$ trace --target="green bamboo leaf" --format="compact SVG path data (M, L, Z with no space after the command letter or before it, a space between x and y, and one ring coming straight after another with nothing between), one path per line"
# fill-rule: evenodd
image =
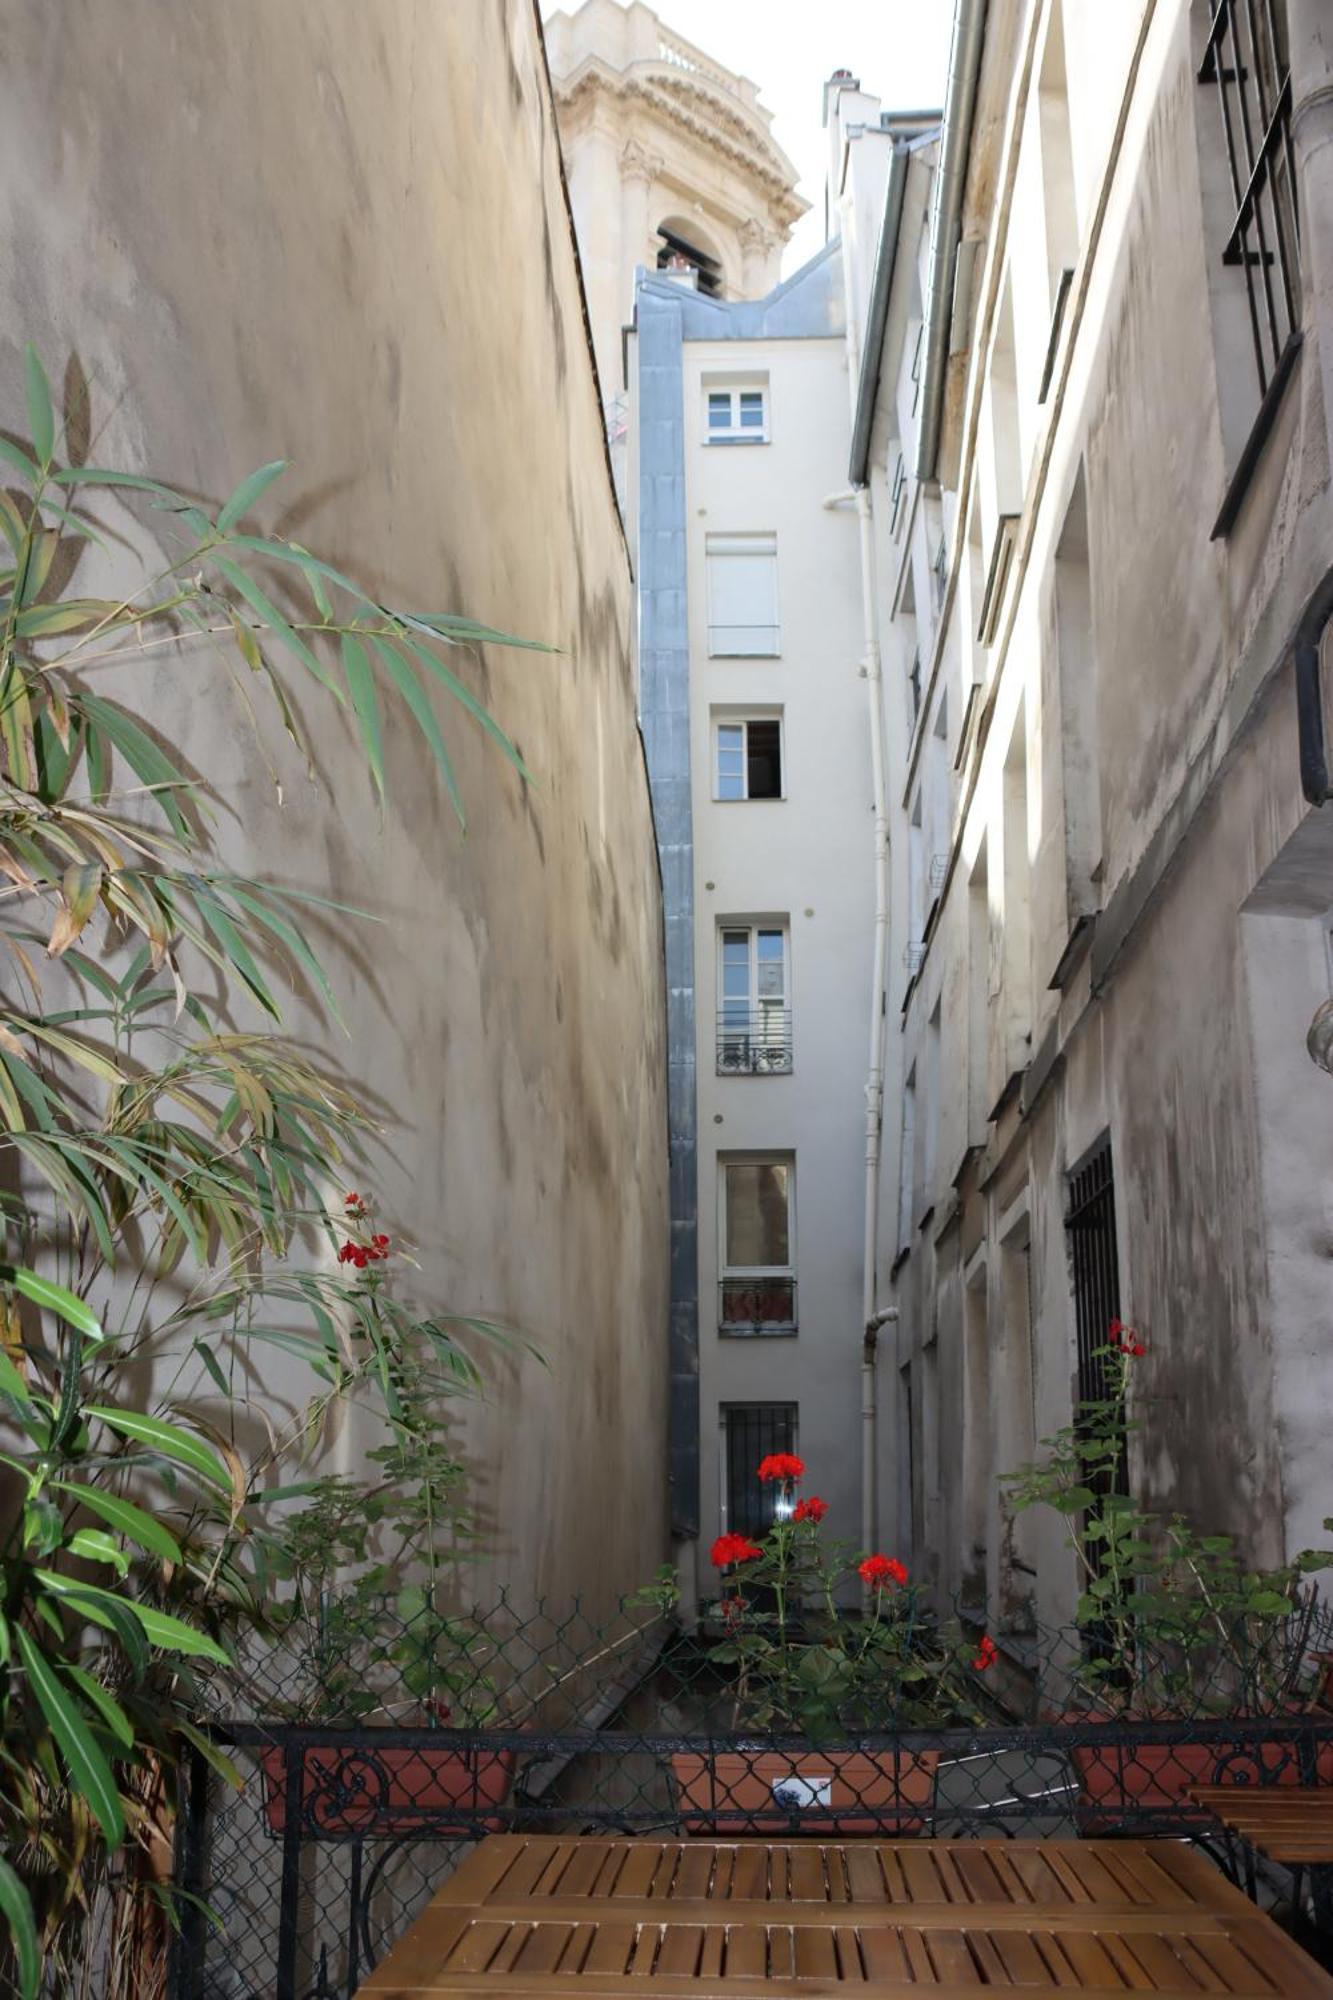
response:
M0 436L0 457L22 476L28 484L34 486L40 481L41 473L38 467L26 452L5 437Z
M61 1671L70 1679L101 1718L112 1735L128 1749L132 1749L134 1742L133 1726L124 1710L105 1687L85 1670L71 1662L64 1662Z
M342 1025L342 1019L334 991L322 965L295 925L238 885L231 884L231 893L236 903L246 910L277 937L315 982L334 1018Z
M51 477L54 483L64 486L95 485L124 488L149 494L172 503L184 504L182 497L171 489L152 479L115 470L88 466L72 466L52 472Z
M271 483L287 469L289 461L279 460L265 465L243 480L219 512L217 518L217 528L224 532L249 512Z
M344 631L340 640L343 663L353 707L360 728L363 744L374 782L382 804L386 801L386 792L378 700L373 671L365 646L355 634Z
M190 1433L177 1426L139 1412L100 1406L88 1406L85 1411L86 1417L98 1419L118 1434L158 1454L181 1464L225 1491L230 1491L232 1481L222 1463L211 1450Z
M309 646L296 632L283 614L255 581L236 564L214 552L210 552L209 559L231 585L281 641L341 704L345 699L341 690L332 679Z
M515 649L536 650L554 654L562 650L546 642L523 638L498 630L483 623L462 617L421 613L393 612L393 616L408 624L420 627L450 643L492 643Z
M32 1691L45 1716L75 1788L86 1801L102 1829L109 1846L118 1847L125 1834L125 1822L115 1782L109 1764L90 1733L80 1711L27 1631L20 1625L14 1633Z
M201 919L216 939L231 965L259 1002L275 1020L281 1020L281 1012L265 982L253 957L232 920L212 890L202 878L188 877L187 881L193 893Z
M460 826L465 828L466 822L461 798L452 766L433 710L409 663L392 643L372 634L374 649L412 714L435 757Z
M532 775L512 741L483 705L456 675L427 647L414 640L406 639L406 643L414 655L474 717L499 746L505 755L526 781L532 782Z
M64 1287L26 1268L0 1265L0 1282L11 1285L25 1297L64 1320L95 1345L105 1343L106 1336L97 1317L83 1301Z
M115 607L106 600L90 599L64 599L56 603L35 606L19 612L15 628L20 636L30 638L47 636L93 626L102 622Z
M34 346L30 342L25 348L25 384L30 433L35 453L42 466L49 464L54 448L55 426L49 385L45 371Z
M27 530L22 516L7 492L0 488L0 530L17 558L21 553Z
M96 731L100 731L122 755L143 784L151 788L158 804L179 837L188 841L191 833L174 794L178 791L190 793L193 787L171 763L155 742L125 714L101 697L80 693L76 705ZM100 772L99 794L106 789L104 765ZM90 734L88 757L93 758L92 738Z
M98 1515L113 1529L135 1545L170 1562L178 1564L182 1560L180 1547L176 1540L156 1518L133 1503L94 1487L71 1481L55 1481L56 1489L67 1493L84 1507Z
M0 1916L4 1919L18 1968L20 2000L37 2000L42 1969L35 1921L28 1896L18 1876L8 1862L0 1858Z
M196 1338L192 1344L193 1351L197 1354L215 1386L224 1397L230 1395L230 1389L225 1376L213 1351L202 1339Z

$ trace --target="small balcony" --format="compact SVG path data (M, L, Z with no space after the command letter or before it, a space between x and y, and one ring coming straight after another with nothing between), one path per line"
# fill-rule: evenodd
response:
M719 1332L734 1336L795 1333L797 1326L796 1280L789 1276L761 1274L724 1278L719 1283Z
M768 1006L754 1010L727 1008L717 1015L716 1066L718 1075L761 1075L790 1074L792 1067L792 1016L789 1007Z

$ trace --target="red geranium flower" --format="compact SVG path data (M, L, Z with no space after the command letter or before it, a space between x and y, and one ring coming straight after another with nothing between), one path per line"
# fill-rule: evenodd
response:
M1137 1331L1133 1328L1124 1326L1119 1320L1113 1320L1109 1326L1110 1344L1115 1351L1135 1357L1142 1357L1146 1352L1146 1345L1138 1336Z
M989 1669L994 1663L997 1657L997 1648L993 1639L988 1635L984 1635L979 1643L978 1651L971 1663L973 1670L983 1672Z
M722 1569L734 1564L748 1561L762 1557L763 1550L746 1536L738 1533L730 1533L719 1536L714 1542L711 1551L712 1566Z
M900 1586L907 1585L908 1573L904 1565L897 1559L887 1557L882 1554L873 1554L862 1561L858 1567L858 1572L864 1583L873 1588L882 1589L890 1583Z
M766 1456L760 1463L757 1470L757 1477L762 1482L775 1480L784 1481L788 1480L799 1481L805 1474L805 1464L800 1458L792 1454L779 1453Z
M828 1503L818 1496L810 1496L801 1500L796 1504L792 1517L794 1522L810 1521L818 1524L825 1518L829 1510Z

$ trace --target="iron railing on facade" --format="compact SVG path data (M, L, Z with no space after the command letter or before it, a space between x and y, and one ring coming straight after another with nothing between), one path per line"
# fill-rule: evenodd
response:
M793 1044L791 1009L783 1006L770 1005L752 1009L726 1007L717 1014L716 1061L719 1074L771 1075L788 1073L792 1070Z
M797 1281L788 1276L726 1277L719 1281L719 1331L733 1335L796 1331L797 1325Z
M234 1790L193 1757L178 1832L179 1929L173 1959L173 2000L345 2000L474 1842L497 1830L654 1839L669 1870L692 1838L832 1839L930 1836L1160 1835L1197 1841L1241 1879L1242 1859L1192 1789L1206 1783L1333 1784L1333 1712L1321 1705L1332 1632L1325 1616L1302 1623L1299 1655L1275 1678L1270 1660L1195 1675L1187 1696L1178 1659L1150 1669L1156 1685L1174 1673L1179 1713L1138 1716L1114 1710L1125 1689L1089 1690L1082 1634L1065 1630L977 1654L951 1716L939 1726L920 1713L908 1683L892 1677L798 1730L780 1709L761 1727L726 1643L734 1631L716 1619L687 1627L649 1595L595 1619L578 1607L521 1612L506 1599L483 1615L398 1619L395 1600L359 1601L355 1619L339 1619L332 1601L309 1656L297 1639L247 1662L235 1685L218 1685L213 1735L241 1777ZM399 1665L434 1660L435 1692L402 1685ZM356 1688L353 1718L326 1707ZM1256 1714L1261 1668L1274 1710ZM746 1617L772 1617L757 1599Z

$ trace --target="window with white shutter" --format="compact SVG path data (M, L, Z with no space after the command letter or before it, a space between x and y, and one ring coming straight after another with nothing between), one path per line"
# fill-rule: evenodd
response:
M707 593L709 652L712 657L774 657L780 652L778 612L776 535L770 534L710 534L706 540Z

